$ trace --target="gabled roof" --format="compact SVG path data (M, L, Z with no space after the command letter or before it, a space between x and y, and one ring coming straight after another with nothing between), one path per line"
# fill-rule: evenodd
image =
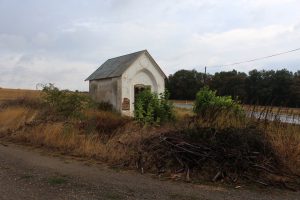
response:
M110 78L114 77L118 77L122 75L134 61L138 59L138 57L145 53L151 61L158 69L162 74L165 78L166 76L164 73L161 69L148 52L147 50L144 50L140 51L125 55L109 59L105 62L94 72L85 80L94 80Z

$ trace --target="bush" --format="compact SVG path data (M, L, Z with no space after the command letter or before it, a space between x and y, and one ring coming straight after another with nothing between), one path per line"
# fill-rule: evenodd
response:
M70 118L68 117L73 117L77 118L82 116L82 112L83 110L91 105L91 101L89 97L85 95L81 94L77 91L76 92L72 92L67 90L60 90L52 84L48 84L43 87L43 93L42 98L45 102L47 104L54 110L54 112L65 117Z
M83 130L86 134L96 133L102 136L111 136L120 128L126 125L130 120L130 118L126 117L122 117L120 114L112 112L102 111L90 110L86 112L85 111L86 116L85 119L79 121L77 125L79 130Z
M136 120L143 123L161 123L175 119L174 118L173 106L169 101L169 94L167 91L163 93L162 92L159 96L155 93L153 93L149 90L145 90L143 91L137 95L135 102L135 108L134 115Z
M198 116L204 117L213 116L211 115L216 116L216 114L224 113L225 112L229 114L233 114L237 116L242 116L244 113L242 107L229 96L217 96L215 91L210 90L208 87L203 87L196 95L196 99L193 110L197 115Z

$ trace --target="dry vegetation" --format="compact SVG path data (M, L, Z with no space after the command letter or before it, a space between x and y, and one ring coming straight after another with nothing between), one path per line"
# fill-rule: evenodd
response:
M162 170L157 164L157 160L153 160L153 156L159 156L153 150L152 153L149 145L145 147L145 143L153 145L153 141L157 141L156 145L160 145L159 141L164 137L177 137L180 130L186 130L196 126L202 130L208 128L212 128L221 132L230 128L246 131L249 127L253 127L266 137L269 141L281 163L280 169L290 176L300 177L300 126L275 122L267 122L259 123L255 120L246 120L230 119L224 114L219 115L217 119L213 121L208 121L204 119L196 119L189 109L176 109L176 112L178 121L173 124L166 124L162 126L142 127L129 118L125 118L113 112L94 110L89 110L85 111L85 118L80 120L63 120L59 118L51 117L48 110L38 103L38 93L34 91L19 91L20 95L16 90L1 89L0 99L7 99L0 106L0 138L29 144L51 149L72 155L85 157L104 161L112 165L117 165L123 167L137 167L161 173L170 174L188 172L185 170L181 170L180 166ZM208 175L212 180L216 171L213 170Z
M257 127L262 133L268 137L276 152L285 167L287 171L290 171L296 174L300 175L300 125L295 124L283 123L279 121L271 122L262 117L261 119L254 118L246 118L246 120L240 119L229 119L226 113L220 113L216 120L208 121L203 119L199 119L198 123L203 127L213 127L222 130L232 127L243 129L253 126ZM189 118L193 118L194 114L190 109L176 108L177 117L182 120ZM276 107L274 111L269 111L274 108L269 107L264 109L261 107L257 108L257 106L249 107L249 111L261 112L265 112L269 109L268 113L278 111ZM286 111L290 111L294 109L286 109ZM300 117L295 114L294 113L295 117Z
M282 123L268 123L264 125L260 125L271 142L277 152L277 154L288 169L290 171L298 175L300 175L300 126L298 125L294 125Z
M108 111L87 110L84 114L86 118L82 120L76 119L63 119L60 117L52 116L52 111L44 107L37 99L39 96L27 99L28 93L24 96L13 93L10 97L16 95L15 99L4 101L0 104L0 138L12 141L29 144L54 150L76 156L95 159L107 162L113 165L118 164L126 166L135 165L133 158L138 151L138 144L140 144L143 138L146 138L154 134L158 134L156 128L146 127L142 127L129 118L123 117L116 113ZM133 161L133 163L128 162Z

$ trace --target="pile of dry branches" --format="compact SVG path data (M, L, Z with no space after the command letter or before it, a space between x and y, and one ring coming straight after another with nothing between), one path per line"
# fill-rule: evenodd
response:
M143 163L140 165L146 168L156 168L160 174L169 170L173 172L185 172L187 181L191 175L204 174L213 181L223 181L235 183L241 180L246 180L259 183L265 185L281 185L290 188L287 183L291 182L292 176L288 175L284 171L281 162L277 157L273 148L264 135L255 128L242 128L244 129L230 128L219 130L208 128L193 128L188 130L184 130L166 133L158 137L151 138L144 141L141 155Z

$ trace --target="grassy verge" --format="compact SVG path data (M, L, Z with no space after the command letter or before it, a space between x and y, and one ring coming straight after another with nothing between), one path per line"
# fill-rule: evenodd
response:
M128 118L123 117L116 113L107 111L85 110L83 119L69 119L53 116L53 113L46 108L35 105L26 106L17 101L7 102L0 107L0 138L7 139L13 141L29 144L39 147L47 148L53 150L72 155L95 159L107 162L113 165L128 166L135 166L134 159L138 151L139 145L143 139L159 133L156 127L144 127ZM168 127L161 127L160 130L166 129Z
M251 133L260 134L260 138L266 138L272 149L271 151L280 162L281 175L270 177L273 179L279 179L284 182L283 174L291 174L300 176L300 126L275 122L258 122L249 118L244 119L230 118L224 113L220 113L215 120L211 121L204 118L196 118L189 109L175 108L177 121L173 123L160 126L148 126L144 127L130 119L123 117L116 113L91 109L85 110L83 118L75 119L57 118L45 107L30 98L28 100L18 101L8 101L0 106L0 137L9 140L16 141L54 150L67 154L100 160L108 163L114 166L136 168L170 175L180 173L185 173L185 175L180 175L185 179L188 173L189 178L201 179L208 178L210 180L214 178L216 171L211 169L218 169L216 163L200 168L195 168L183 166L178 162L173 160L172 153L165 155L166 151L160 154L152 148L160 148L161 143L159 141L166 136L178 139L183 142L178 144L186 143L195 145L206 144L214 144L214 133L220 133L226 135L229 129L231 138L225 140L231 144L242 144L238 138L252 137ZM160 161L162 154L165 162L163 166ZM263 159L258 162L262 163L267 162L264 157L258 157ZM203 138L201 137L207 133L209 137ZM223 148L230 150L230 145Z

